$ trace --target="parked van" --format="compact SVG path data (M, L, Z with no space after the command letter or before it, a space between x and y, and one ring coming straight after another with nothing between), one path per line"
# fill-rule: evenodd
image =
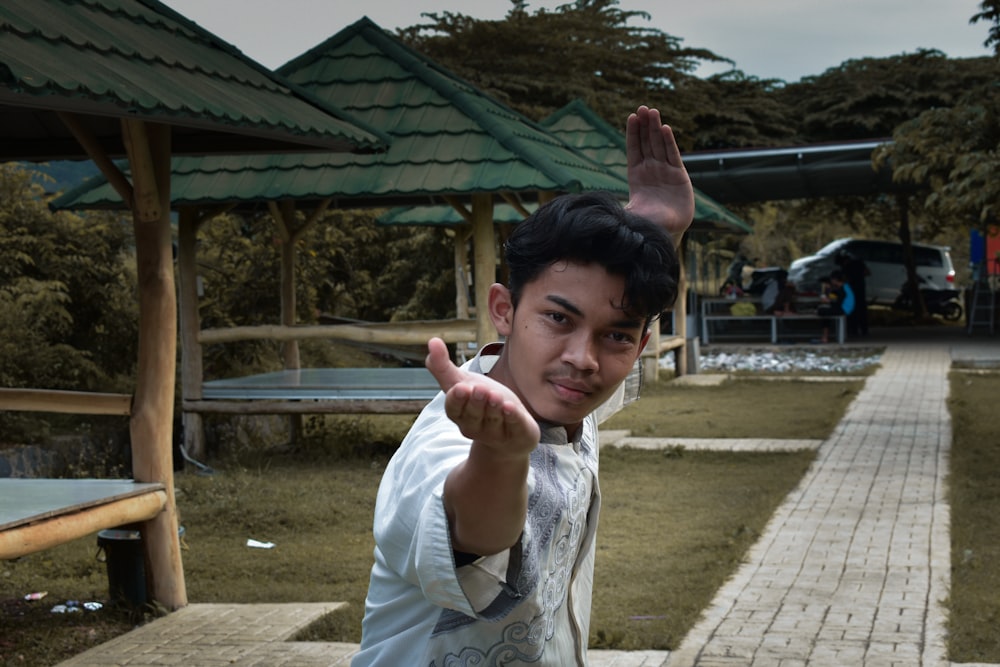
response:
M866 282L866 295L869 303L893 305L907 279L903 256L903 248L901 242L867 240L847 238L833 241L813 255L794 260L789 269L788 280L793 282L800 293L818 293L821 279L838 268L835 260L838 253L844 251L863 259L870 273ZM930 289L954 289L955 273L948 247L913 243L913 248L916 272L923 281L920 287Z

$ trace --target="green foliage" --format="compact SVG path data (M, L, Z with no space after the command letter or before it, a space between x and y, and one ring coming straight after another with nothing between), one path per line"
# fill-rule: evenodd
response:
M378 321L443 318L454 315L454 280L452 276L452 242L439 230L377 225L376 217L381 211L329 210L296 241L296 322L313 325L325 317ZM276 324L280 321L280 257L282 241L270 214L230 215L216 217L200 229L198 257L203 295L199 301L202 328L227 328L237 326ZM218 377L280 368L279 347L269 341L246 341L205 348L205 377ZM305 225L304 212L297 212L300 226Z
M0 386L106 391L121 391L129 387L136 359L137 313L133 260L128 240L131 230L121 218L103 213L80 216L66 213L52 214L43 199L41 186L31 184L30 173L15 164L0 165Z
M996 473L1000 463L1000 450L996 446L996 397L1000 389L1000 374L993 372L985 374L974 371L970 373L951 373L949 406L953 428L953 443L950 453L950 478L948 486L948 499L951 509L951 574L948 622L948 652L953 664L964 663L994 664L1000 662L1000 633L995 632L1000 619L1000 599L996 594L1000 579L1000 524L995 520L1000 508L1000 478Z
M686 150L708 150L713 149L786 145L795 141L795 124L790 116L790 111L782 102L780 93L782 82L748 76L737 69L703 79L689 79L678 86L677 101L670 104L671 115L670 122L674 125L675 106L687 109L681 116L681 120L690 116L690 126L679 126L678 140Z
M924 197L924 205L940 220L960 220L970 225L994 224L1000 217L997 204L1000 199L1000 188L995 177L1000 165L1000 109L995 82L976 90L965 104L949 108L933 109L900 126L894 134L894 144L881 150L876 159L878 164L891 164L895 181L913 184Z
M1000 0L983 0L980 4L980 10L970 19L970 23L976 23L980 21L986 21L992 23L989 29L989 34L983 45L987 47L993 47L995 55L1000 56Z
M526 11L527 3L514 1L504 21L489 21L449 12L425 14L429 22L399 31L401 37L419 51L536 121L575 99L582 99L596 112L617 125L624 123L623 111L647 102L672 107L671 90L680 82L690 78L701 61L725 61L708 50L684 47L681 40L657 30L629 25L635 19L650 19L644 12L620 10L618 0L578 0L550 10Z
M980 87L996 78L995 63L989 58L950 59L937 50L920 50L915 53L888 57L850 60L817 76L805 77L800 82L787 86L780 95L794 117L800 119L800 133L805 142L836 141L890 137L897 126L915 118L928 109L954 106L969 89Z

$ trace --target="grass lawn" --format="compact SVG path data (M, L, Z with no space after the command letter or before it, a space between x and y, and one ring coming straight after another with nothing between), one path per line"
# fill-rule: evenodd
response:
M366 419L348 418L345 424L330 425L304 449L276 454L247 452L214 464L215 476L181 473L177 479L178 505L185 530L184 566L190 602L347 601L351 606L316 623L299 638L322 641L358 641L372 551L371 516L384 458L344 456L336 432L384 441L385 429ZM797 483L813 458L813 453L751 454L672 451L662 452L606 449L602 454L602 485L605 501L599 537L591 644L596 647L666 649L676 647L723 581L733 572L782 499ZM51 665L126 630L142 619L111 609L67 615L50 614L51 605L68 600L103 600L108 596L104 565L95 559L96 539L92 537L0 565L0 665ZM615 428L633 428L638 435L825 438L859 387L861 382L803 384L740 379L715 388L683 387L662 383L645 388L644 398L615 417ZM245 547L248 538L276 543L271 551ZM47 590L44 600L26 603L23 594Z
M951 396L949 404L952 419L953 437L950 466L949 488L951 511L951 590L949 602L949 660L958 663L1000 663L1000 569L1000 441L996 407L1000 391L1000 373L976 374L953 372L951 376Z

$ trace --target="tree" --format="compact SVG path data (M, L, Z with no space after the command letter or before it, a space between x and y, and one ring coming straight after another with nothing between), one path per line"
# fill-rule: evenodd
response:
M893 135L894 143L883 148L876 154L876 165L891 165L894 181L917 185L921 203L930 214L931 219L941 221L962 221L962 225L983 226L1000 222L1000 185L996 178L1000 165L1000 101L994 84L972 92L962 103L950 108L933 109L900 126Z
M130 222L108 213L80 215L49 212L43 187L31 179L35 172L18 164L0 164L0 387L34 388L127 393L133 387L137 354L137 323L136 282L130 237ZM0 412L0 431L5 442L31 441L59 419L36 413ZM92 428L99 417L79 426Z
M1000 0L983 0L980 5L980 12L976 13L970 20L972 24L982 21L987 21L992 23L989 29L988 36L983 45L988 48L993 47L995 55L1000 56Z
M799 82L787 86L778 93L795 118L801 119L800 134L804 142L842 141L890 137L897 126L915 118L928 109L954 106L969 90L980 88L995 78L995 69L990 58L950 59L938 50L921 50L912 54L904 54L883 58L867 58L847 61L817 76L805 77Z
M136 288L128 222L108 213L80 215L49 212L41 186L32 182L32 172L14 164L0 165L0 327L4 328L0 338L0 386L105 391L127 391L131 386L137 352L137 319Z
M315 323L323 316L384 322L394 319L434 319L454 315L454 287L451 245L438 230L408 227L388 227L377 224L378 210L330 210L300 238L295 273L297 322ZM227 328L235 326L274 324L280 320L280 242L270 215L263 213L221 215L203 226L199 233L198 261L204 290L199 306L202 328ZM204 349L206 378L280 369L277 346L266 341L243 341Z
M680 82L690 79L701 61L727 61L705 49L683 47L682 40L657 30L629 25L633 19L650 19L645 12L620 10L618 0L577 0L550 11L543 9L529 14L526 1L512 0L512 7L503 21L488 21L450 12L424 14L430 22L401 30L399 36L417 50L534 120L540 120L573 100L580 99L610 122L623 123L623 114L642 103L658 105L662 109L670 109L672 122L683 124L674 111L672 92Z
M785 83L774 79L762 79L748 76L738 69L708 77L708 79L689 79L678 86L677 96L685 112L681 117L690 118L690 128L681 127L678 140L685 150L700 150L787 145L796 141L795 124L779 93Z

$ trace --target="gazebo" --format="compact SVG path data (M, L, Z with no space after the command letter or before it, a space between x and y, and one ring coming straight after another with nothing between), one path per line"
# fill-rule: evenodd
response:
M200 345L243 337L270 337L293 343L296 338L364 335L380 342L405 336L429 337L443 331L446 339L487 341L496 336L483 309L479 309L473 332L466 323L403 324L392 327L378 325L361 330L351 325L296 327L290 286L294 239L328 207L386 207L396 205L438 204L454 210L471 232L477 301L485 304L488 287L495 279L494 203L503 202L524 215L527 207L561 192L601 189L627 196L627 181L589 158L543 127L518 114L405 45L368 19L362 19L280 68L278 73L324 100L339 100L353 116L382 128L392 140L386 153L176 158L172 168L172 205L180 211L178 260L181 278L184 406L192 415L202 410L254 409L203 400ZM208 212L230 206L265 206L269 206L283 240L283 281L282 327L245 327L239 332L199 331L194 286L194 234ZM113 207L121 203L111 189L97 181L70 192L53 204L65 208ZM185 420L186 444L198 452L198 418ZM298 353L285 349L285 369L298 369ZM304 207L311 211L305 225L296 222L296 210ZM313 403L308 408L319 411L338 409Z
M0 390L0 409L130 415L134 481L0 479L0 558L18 557L107 528L134 522L140 523L150 596L169 610L188 603L180 555L171 457L177 322L169 215L171 154L374 151L385 148L385 136L328 103L319 100L241 55L236 49L155 0L6 0L0 7L0 156L3 160L93 159L132 213L139 284L139 361L134 395L124 396L16 388ZM131 168L126 175L113 160L125 156Z

